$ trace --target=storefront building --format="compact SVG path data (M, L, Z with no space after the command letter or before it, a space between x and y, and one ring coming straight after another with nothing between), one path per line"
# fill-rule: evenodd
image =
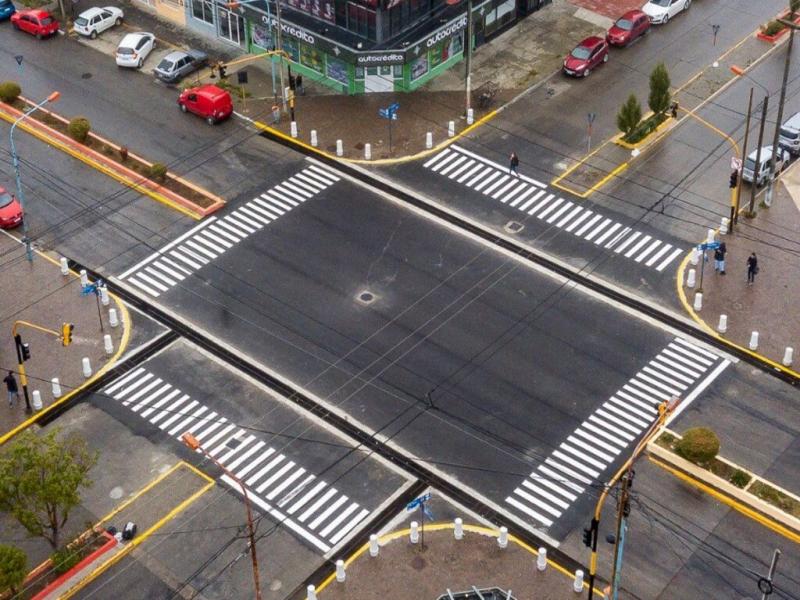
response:
M463 59L467 25L467 0L451 6L443 0L281 0L281 47L287 55L293 72L347 94L415 90ZM274 2L242 0L247 4L234 4L220 0L186 0L186 20L189 27L221 39L254 54L274 49L277 44L278 21ZM516 21L552 0L473 0L473 49Z

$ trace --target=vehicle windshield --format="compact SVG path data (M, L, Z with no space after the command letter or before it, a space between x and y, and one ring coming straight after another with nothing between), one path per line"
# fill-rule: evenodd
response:
M40 20L41 25L46 26L51 24L55 21L50 17L45 17Z
M571 56L577 59L584 60L588 58L591 53L590 49L583 46L578 46L571 52Z
M625 19L620 19L616 22L615 26L623 30L628 31L632 29L632 27L633 23L629 20Z
M6 207L7 206L12 203L13 199L13 197L7 192L3 192L1 193L0 194L0 208Z
M80 26L84 26L88 24L88 20L86 18L82 17L78 17L75 22L76 25Z
M755 163L754 159L748 158L744 163L744 169L751 171L754 171L755 167Z
M671 0L650 0L650 3L654 5L662 7L666 7L670 6L670 4Z
M170 71L173 69L174 65L171 61L164 59L159 63L157 68L160 70L165 71Z
M800 137L800 131L782 128L781 127L780 134L783 138L794 140Z

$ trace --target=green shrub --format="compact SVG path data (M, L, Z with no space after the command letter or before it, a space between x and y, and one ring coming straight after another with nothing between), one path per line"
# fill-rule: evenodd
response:
M51 556L52 564L55 572L60 575L67 572L81 560L81 553L79 548L70 549L69 546L56 551Z
M73 139L80 143L85 143L88 137L91 127L89 120L84 117L75 117L68 123L68 133Z
M752 478L748 473L738 469L730 476L730 482L735 486L739 488L745 488Z
M785 28L784 24L777 20L772 20L767 23L761 27L763 34L769 36L773 36Z
M164 164L160 163L153 163L149 168L149 178L158 181L163 181L166 176L167 172L167 168Z
M3 102L10 103L17 99L21 93L21 87L17 82L9 81L0 83L0 98Z
M707 428L701 427L688 429L683 435L683 438L675 445L675 451L678 455L687 460L696 464L702 465L707 463L715 457L719 451L720 445L719 439L713 431Z
M23 551L15 547L0 544L0 597L9 589L14 596L24 581L28 571L27 566L27 556Z

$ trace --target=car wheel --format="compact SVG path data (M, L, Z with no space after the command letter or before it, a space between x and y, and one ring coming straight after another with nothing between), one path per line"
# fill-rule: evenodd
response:
M97 38L97 34L98 35L96 30L93 30L90 34L90 39L94 39L93 40Z
M206 119L206 122L210 125L215 125L216 121L214 117L210 116Z
M43 35L41 33L37 33L36 36L37 40L41 40L43 39Z
M186 105L182 104L179 105L182 112L186 113L188 109L187 109Z
M18 31L20 30L20 28L17 22L12 22L12 28Z
M120 26L122 23L122 19L123 18L119 17L115 20L115 25L118 26Z
M691 0L686 0L683 10L688 10L691 4Z
M663 19L662 24L667 24L669 20L669 14L666 14Z
M592 70L588 68L584 71L583 76L584 77L588 77L590 75L591 71Z
M137 64L137 68L141 68L143 64L143 60L144 59L140 58Z
M604 55L603 59L603 63L604 63L608 62L609 58L609 54L608 53Z

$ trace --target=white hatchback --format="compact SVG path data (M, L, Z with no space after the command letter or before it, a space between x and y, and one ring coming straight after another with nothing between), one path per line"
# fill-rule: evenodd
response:
M681 12L689 9L692 0L649 0L641 9L649 18L652 24L666 24L672 18Z
M140 68L149 54L155 48L155 36L151 33L141 32L126 34L119 44L115 56L116 64L121 67L125 67Z
M122 23L124 16L123 11L118 8L109 6L100 8L96 7L91 8L81 13L75 21L74 26L74 31L82 35L88 36L93 39L100 33L116 25L118 26Z

